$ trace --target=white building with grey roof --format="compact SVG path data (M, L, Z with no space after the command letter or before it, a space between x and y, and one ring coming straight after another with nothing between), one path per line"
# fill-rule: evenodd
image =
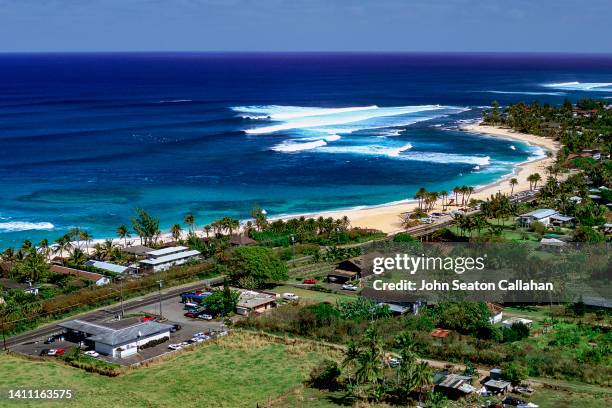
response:
M94 323L78 320L70 320L57 325L65 329L68 336L76 340L81 340L92 346L98 353L117 358L123 358L136 354L140 347L152 341L170 337L172 326L153 321L140 322L127 327L117 329Z

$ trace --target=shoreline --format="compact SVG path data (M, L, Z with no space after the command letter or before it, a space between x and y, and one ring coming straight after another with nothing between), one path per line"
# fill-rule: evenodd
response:
M462 126L461 130L482 135L486 137L493 137L524 142L530 145L536 145L551 153L553 157L543 157L519 163L513 167L513 172L493 182L477 188L470 198L483 200L496 193L510 194L512 187L506 182L511 178L516 178L518 183L514 188L513 193L529 190L529 182L526 178L531 174L538 172L544 180L547 167L554 162L554 158L561 145L554 140L530 134L526 134L499 127L475 123ZM352 227L371 228L380 230L388 234L398 233L404 231L401 222L400 216L404 213L413 211L418 205L415 199L407 199L390 203L371 206L363 208L342 209L318 212L307 214L271 217L275 219L288 219L301 216L316 217L320 216L337 218L346 216L350 219ZM436 205L432 211L442 211L441 205ZM449 190L449 198L452 198L452 194Z

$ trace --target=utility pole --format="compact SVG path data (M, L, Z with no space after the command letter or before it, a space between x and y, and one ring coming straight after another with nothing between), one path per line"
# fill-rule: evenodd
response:
M123 299L124 301L123 294L123 277L121 277L120 284L120 288L121 306L121 316L122 320L124 316L124 306Z
M5 351L7 350L5 332L5 318L3 315L1 322L1 326L3 342L3 348Z
M158 285L159 301L159 313L160 319L162 316L162 302L161 291L163 284L163 280L159 280L155 282L157 282L159 286Z

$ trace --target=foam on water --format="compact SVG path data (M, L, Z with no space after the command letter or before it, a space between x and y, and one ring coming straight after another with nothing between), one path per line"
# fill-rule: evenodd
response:
M587 91L608 92L612 92L612 82L586 82L584 83L576 81L571 82L555 83L543 84L544 87L573 91Z
M536 96L541 95L558 96L562 96L567 94L563 92L544 92L522 91L507 91L491 90L487 90L489 91L485 91L485 92L497 94L522 95L529 95Z
M434 105L403 106L395 107L379 107L375 105L361 107L327 108L269 105L267 106L253 106L231 107L235 112L246 113L249 118L265 119L279 123L271 125L256 127L243 130L248 134L265 134L294 129L317 129L329 133L349 133L364 129L383 128L415 123L419 121L432 119L437 116L423 118L418 116L420 113L432 111L442 111L446 113L459 113L466 109L448 106ZM400 120L389 119L389 118L404 116ZM406 119L407 115L413 115Z
M29 230L50 230L55 227L52 223L48 222L27 222L14 221L10 222L0 222L0 232L26 231Z
M345 146L327 146L316 149L318 151L324 153L354 154L365 155L371 155L393 157L399 157L401 153L412 148L412 144L408 143L402 146L392 147L377 145L367 145Z
M326 140L318 140L314 141L308 142L299 143L301 142L290 141L284 142L271 147L271 150L286 153L302 151L306 150L310 150L327 145Z

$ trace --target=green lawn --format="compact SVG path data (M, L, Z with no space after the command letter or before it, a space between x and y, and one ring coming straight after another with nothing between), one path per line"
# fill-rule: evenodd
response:
M281 294L287 292L293 293L299 296L301 300L309 301L314 302L324 302L326 301L334 303L338 300L350 300L356 298L353 296L341 293L329 293L306 289L297 288L292 286L283 285L275 287L272 291Z
M99 407L166 407L182 405L208 407L250 407L276 400L301 385L314 365L319 361L334 352L306 343L294 345L275 343L255 334L236 333L215 343L208 344L196 350L180 353L166 361L156 363L148 367L131 370L116 378L105 377L62 365L53 361L45 362L31 361L9 355L0 355L0 389L18 388L39 389L73 389L77 398L70 405L63 402L28 402L8 405L23 407L61 407L65 406L94 408ZM7 406L6 400L0 402L0 406Z

